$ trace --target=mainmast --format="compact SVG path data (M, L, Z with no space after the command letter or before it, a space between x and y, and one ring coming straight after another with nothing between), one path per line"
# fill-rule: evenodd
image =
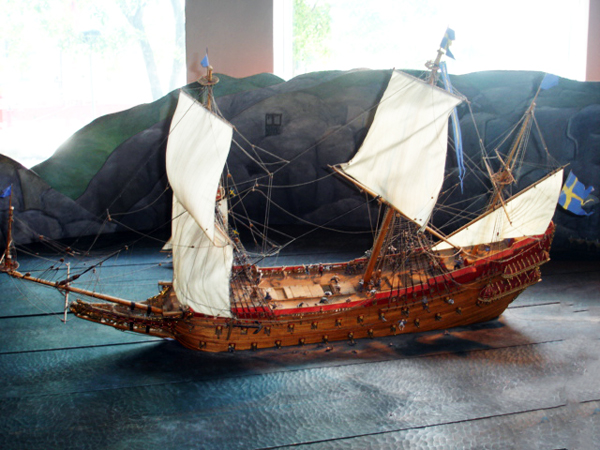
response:
M345 173L340 166L330 166L331 169L344 178L349 181L357 187L383 202L385 206L385 211L384 218L380 227L364 274L363 279L366 285L371 280L374 270L382 249L385 242L394 222L394 216L402 217L407 220L416 224L450 246L459 249L461 248L446 239L446 237L429 225L420 223L409 217L401 211L381 199L379 195L362 184L352 177Z
M429 78L429 83L434 87L437 83L437 73L440 67L441 58L444 54L441 47L437 50L437 55L435 61L429 61L425 64L427 68L431 70Z
M429 79L429 83L433 86L435 86L437 82L437 73L440 68L440 64L442 56L446 55L454 59L454 57L449 48L455 38L455 34L453 30L448 27L437 51L437 55L434 61L427 61L425 65L431 71Z
M404 217L420 226L422 230L428 231L445 242L448 242L443 235L428 226L430 215L423 212L434 206L432 204L420 206L415 209L413 204L406 210L402 205L400 208L397 202L391 202L387 199L383 202L386 208L383 220L378 232L363 278L366 285L370 282L384 245L392 227L394 216L399 215ZM434 90L437 80L437 73L440 67L440 62L443 55L447 55L453 57L448 48L454 38L454 31L448 28L438 50L435 61L429 61L426 65L431 71L429 83ZM426 141L418 141L410 142L411 138L406 135L393 144L398 147L396 151L408 151L413 145L426 147ZM445 151L440 155L433 156L427 149L420 157L426 159L430 156L436 159L442 178L445 162ZM396 119L400 121L413 122L415 114L421 114L420 108L413 106L417 103L413 103L412 106L408 106L409 113ZM410 93L406 100L407 104L411 105L411 102L427 101L430 99L422 98L410 98ZM414 164L415 161L390 160L386 163L405 163ZM351 177L346 177L363 189L366 187L362 182L358 183ZM427 199L422 199L429 204L432 199L437 198L437 192ZM375 192L369 192L376 197L379 197L380 190L376 188ZM411 192L408 190L401 195L412 196ZM412 168L418 171L419 163L417 162ZM390 97L396 96L396 92L391 92ZM409 216L406 212L411 210L414 211ZM442 142L446 143L445 133ZM447 115L442 120L447 122ZM422 148L418 148L417 153L421 152ZM405 127L408 125L400 124L399 126ZM348 172L348 171L342 168L343 172ZM439 179L434 182L438 183ZM390 170L389 166L386 170Z
M378 260L384 243L391 227L395 213L394 208L387 206L383 222L378 234L372 250L372 252L363 277L365 285L368 285L371 280L376 264Z

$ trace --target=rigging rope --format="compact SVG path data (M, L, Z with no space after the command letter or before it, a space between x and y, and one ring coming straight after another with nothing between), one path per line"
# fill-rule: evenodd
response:
M289 160L285 159L274 153L253 144L234 127L241 139L240 143L234 139L231 144L238 147L242 153L263 170L265 174L237 184L231 176L231 183L236 191L235 200L230 208L240 205L244 213L254 241L258 246L257 237L262 239L262 252L266 254L269 228L267 225L271 216L271 209L272 205L302 223L321 229L353 234L364 233L363 231L352 232L331 228L326 225L361 207L366 205L371 226L371 233L375 233L369 205L374 199L367 201L365 205L361 205L328 221L324 225L319 225L294 215L272 200L273 189L284 189L300 187L319 182L333 176L333 172L316 179L291 185L274 185L274 175L317 147L332 136L349 127L355 122L369 114L379 106L375 104L359 114L338 128L330 130L315 143L297 154ZM168 183L157 198L145 206L133 211L109 213L110 209L130 185L139 173L163 146L170 133L179 124L172 124L166 138L158 145L156 150L150 155L144 164L137 167L137 169L124 185L119 194L109 205L106 216L108 220L138 234L143 238L149 238L164 244L164 240L159 239L128 226L113 217L138 213L154 205L170 190ZM263 231L261 234L249 217L242 200L252 192L257 192L266 198L264 217ZM437 211L454 212L454 217L445 225L451 225L461 220L469 218L473 213L468 213L465 208L454 206L465 203L464 199L449 205L438 205ZM485 148L474 117L471 103L467 100L468 109L476 132L482 156L485 157ZM87 252L94 246L107 224L106 218L102 224ZM232 212L233 223L237 226L242 224L240 215ZM211 90L204 87L192 90L200 91L200 95L212 95ZM477 166L469 156L464 155L465 163L472 168ZM449 195L457 189L458 184L443 191L440 195ZM517 128L518 123L506 135L501 141L499 146L503 145L507 138ZM272 162L265 162L260 153L277 160ZM474 205L485 194L481 194L473 198L470 205ZM478 171L472 171L477 180L485 185ZM223 117L217 103L213 101L215 112ZM258 184L265 176L270 180L265 184ZM284 248L270 243L278 251ZM542 137L543 147L548 154L548 150ZM153 232L165 226L168 222L154 229ZM540 129L534 116L533 117L536 127ZM269 170L269 166L278 166L273 170ZM261 187L265 187L267 192L262 192ZM245 149L244 145L250 146L250 150ZM243 187L252 184L247 188ZM50 245L46 240L45 244ZM461 95L456 89L457 94Z

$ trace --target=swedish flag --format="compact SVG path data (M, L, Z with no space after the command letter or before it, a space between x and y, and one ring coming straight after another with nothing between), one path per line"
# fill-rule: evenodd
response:
M565 209L577 215L588 216L592 214L592 212L587 212L582 208L585 204L593 201L593 199L587 199L595 188L591 187L586 188L585 185L578 181L577 177L570 171L567 179L563 187L559 197L559 204Z
M456 58L454 56L449 49L449 47L454 39L455 39L455 33L453 29L447 28L445 35L441 42L440 47L445 50L446 55L451 58L454 59Z

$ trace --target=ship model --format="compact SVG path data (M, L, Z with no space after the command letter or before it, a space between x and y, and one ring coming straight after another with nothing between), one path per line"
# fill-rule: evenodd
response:
M233 192L231 176L226 171L226 160L232 144L233 126L217 114L211 87L217 81L210 69L203 80L207 100L201 104L181 89L170 129L166 154L167 176L173 192L171 241L173 280L159 283L159 294L144 301L132 301L74 287L75 275L61 281L48 281L20 272L11 250L10 224L13 210L9 208L9 238L1 266L8 275L99 300L85 301L78 299L68 306L77 317L121 330L176 340L189 349L211 352L254 350L383 337L463 326L496 319L523 290L540 281L540 266L548 261L554 230L552 219L564 177L560 168L513 196L507 195L507 187L515 183L515 166L525 149L523 141L532 123L534 100L509 151L496 172L486 165L494 189L486 210L475 219L446 236L430 222L443 183L447 149L449 116L464 98L436 86L436 75L443 52L440 48L428 81L394 70L377 109L367 135L354 157L345 163L330 168L341 181L351 183L381 204L384 212L372 247L363 257L337 263L260 267L246 251L229 213Z

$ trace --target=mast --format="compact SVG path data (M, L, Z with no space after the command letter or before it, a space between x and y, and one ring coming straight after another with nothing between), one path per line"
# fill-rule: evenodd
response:
M455 38L455 34L453 30L448 27L438 49L436 59L433 61L427 61L425 65L431 72L429 80L429 85L435 86L437 82L437 73L440 68L440 64L442 56L446 55L454 59L454 57L450 51L449 47Z
M211 110L211 105L213 92L212 91L212 86L216 85L220 81L218 77L213 75L213 67L207 64L206 69L207 70L206 75L201 77L197 80L200 85L206 86L207 90L207 96L205 106L208 110Z
M18 269L18 263L12 260L11 251L11 246L13 241L12 236L12 229L14 217L14 208L12 205L12 185L7 189L10 193L9 194L8 219L7 227L6 246L3 258L3 262L0 270L9 273L14 270ZM3 196L7 195L5 190L5 192Z
M385 215L374 244L371 255L364 276L364 281L367 285L372 277L376 265L389 232L394 217L397 212L411 221L416 223L424 229L426 229L435 236L452 245L439 233L427 225L429 218L429 214L423 214L427 207L417 213L413 212L414 217L409 217L404 211L403 207L398 208L387 199L383 202L386 206ZM448 53L448 46L454 37L454 32L448 29L436 56L435 61L428 61L426 65L431 71L429 79L429 85L435 89L437 78L437 72L439 69L442 56ZM346 176L347 169L341 168L338 172L343 174L349 180L360 187L365 188L362 182L358 183L354 176ZM407 138L401 138L400 141L393 143L399 146L408 142ZM375 188L375 193L371 192L371 194L377 197L381 191ZM410 114L419 112L419 108L413 109ZM403 116L404 120L409 121L412 117ZM411 195L409 190L404 195ZM390 93L393 97L396 93ZM388 98L384 93L384 98ZM445 151L444 153L444 162L445 160ZM434 198L433 194L430 198ZM437 192L435 196L437 199Z
M65 290L64 314L63 321L65 324L67 321L68 301L68 296L69 292ZM68 262L66 263L67 269L67 280L69 280L70 276L70 263Z
M387 237L395 212L389 205L386 210L383 222L378 234L376 241L374 244L370 258L363 278L365 285L368 285L371 279L372 275L383 245Z
M7 232L7 239L5 253L5 267L9 270L13 270L13 264L11 256L10 249L12 242L12 235L13 213L14 209L12 205L12 188L9 197L8 219Z
M530 129L537 98L541 90L541 84L534 97L525 114L524 120L514 141L513 142L505 162L496 151L502 166L499 171L489 175L494 186L494 192L491 200L488 206L488 211L495 209L500 203L504 208L503 192L505 187L516 182L513 172L520 155L524 152L526 146L525 137L526 133ZM490 171L488 166L488 173Z
M226 197L216 199L220 189L222 174L231 145L233 130L231 125L199 103L182 90L179 95L178 104L172 119L166 154L166 167L168 179L173 192L172 234L173 252L173 285L179 302L197 312L210 316L231 317L230 284L233 259L233 246L226 229L226 212L220 210L227 208Z
M437 55L435 61L429 61L426 63L426 67L431 70L429 82L432 86L435 86L437 82L437 73L440 66L441 58L444 54L441 47L437 51Z
M366 137L361 147L350 161L333 168L354 184L374 197L380 199L387 207L364 277L365 283L369 281L391 226L394 215L398 213L415 223L422 229L429 229L428 223L443 183L447 144L448 116L455 106L461 102L462 98L402 72L393 71Z
M412 220L404 214L386 202L383 202L386 206L385 214L372 250L363 279L366 285L370 280L385 241L390 229L394 215L398 214L408 220L416 223L421 226L431 234L455 249L460 250L460 247L447 240L445 236L428 224L422 225ZM353 178L349 176L337 166L328 166L333 170L359 188L374 197L379 197L377 194L370 190Z

